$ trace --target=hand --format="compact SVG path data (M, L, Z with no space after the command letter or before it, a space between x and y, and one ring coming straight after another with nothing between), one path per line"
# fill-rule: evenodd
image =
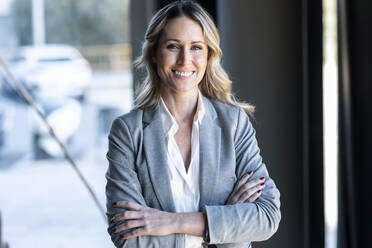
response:
M265 178L263 177L247 182L253 173L251 171L241 178L236 184L225 205L231 205L239 203L248 202L253 202L262 194L262 190L265 186Z
M145 207L133 202L123 201L113 203L113 207L123 208L128 210L124 212L116 215L112 218L111 222L126 221L116 227L111 231L115 233L131 229L134 229L120 236L123 239L127 239L139 236L149 235L156 236L162 236L174 233L172 230L174 230L174 220L175 214L170 213L162 211L149 207Z

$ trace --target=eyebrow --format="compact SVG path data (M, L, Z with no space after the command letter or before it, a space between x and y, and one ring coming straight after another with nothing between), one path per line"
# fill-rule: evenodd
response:
M181 40L177 39L170 38L172 39L167 39L166 42L171 41L175 41L181 43ZM193 41L191 42L192 44L197 43L203 43L204 45L204 41Z

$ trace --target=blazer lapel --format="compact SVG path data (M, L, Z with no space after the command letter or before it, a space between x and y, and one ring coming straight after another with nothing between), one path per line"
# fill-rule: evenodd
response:
M164 134L162 122L159 110L159 104L154 108L145 110L143 119L144 125L144 150L147 162L148 170L150 175L150 179L157 198L160 204L164 211L175 212L175 206L172 195L170 182L169 181L168 165Z
M209 204L213 202L213 198L216 184L219 177L220 156L221 136L221 128L217 125L216 120L217 115L213 106L207 98L203 97L203 102L205 106L206 112L205 116L201 124L200 129L200 200L199 207L201 211L204 206Z

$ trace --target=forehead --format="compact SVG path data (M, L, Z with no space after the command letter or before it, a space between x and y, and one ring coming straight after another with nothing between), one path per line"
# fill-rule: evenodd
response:
M199 23L187 17L180 17L169 20L165 27L161 38L165 39L177 39L183 41L205 41L205 39L202 28Z

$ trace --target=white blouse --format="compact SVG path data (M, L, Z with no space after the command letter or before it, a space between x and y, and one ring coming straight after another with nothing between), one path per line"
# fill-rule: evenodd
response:
M194 117L191 139L191 161L187 173L181 153L175 140L174 135L178 130L178 125L174 118L169 111L162 98L160 101L160 108L166 140L169 170L169 174L173 198L177 212L197 212L199 209L200 194L199 179L200 170L199 155L199 128L205 113L205 109L202 100L201 94L199 91L197 110ZM189 235L185 235L185 248L201 248L203 239L200 237Z

